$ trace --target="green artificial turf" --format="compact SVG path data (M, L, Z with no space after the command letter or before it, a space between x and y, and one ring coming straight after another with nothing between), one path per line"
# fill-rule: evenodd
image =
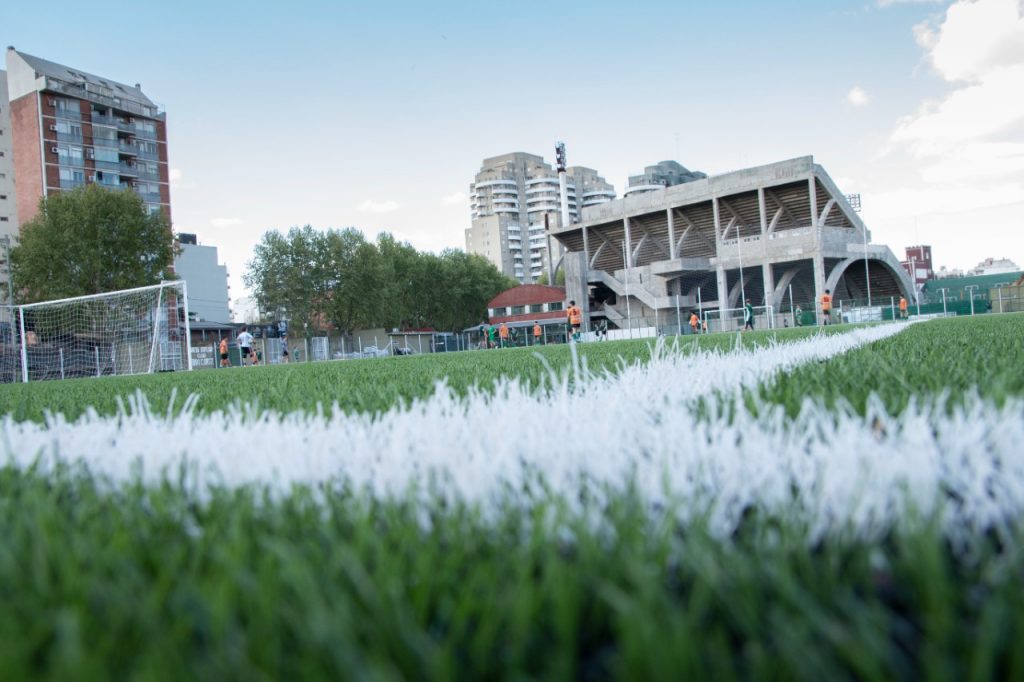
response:
M785 405L789 414L795 414L804 400L809 398L832 407L843 401L863 415L869 395L879 397L890 413L900 413L911 400L946 395L950 407L961 404L964 397L973 391L1001 406L1007 397L1024 395L1024 313L938 319L912 325L902 333L853 350L834 360L800 367L759 390L760 397L768 402Z
M566 500L528 498L510 490L506 506L488 511L449 501L380 500L361 492L327 486L274 495L254 485L198 497L173 481L157 487L115 486L75 467L47 473L4 466L0 476L0 679L246 679L788 679L811 680L1024 679L1024 523L1012 520L998 537L980 530L969 551L951 545L927 519L873 539L833 536L809 543L806 531L751 512L731 539L714 539L699 521L681 526L672 510L654 510L627 490L573 512ZM216 409L244 396L276 409L310 409L336 400L346 410L379 410L430 391L441 376L458 389L505 374L537 381L545 369L531 351L510 350L1 387L0 404L17 419L39 419L45 409L78 415L90 404L106 414L115 409L114 397L140 389L162 410L172 387L202 394L201 409ZM1024 314L931 321L819 365L800 368L761 389L761 398L796 408L804 398L862 406L871 391L896 411L914 397L977 391L996 402L1024 394L1021 348ZM646 342L607 343L582 346L590 366L615 368L618 358L643 360L649 352ZM567 366L566 347L541 351L553 367ZM735 335L711 335L696 342L731 348ZM771 333L743 335L742 343L766 342ZM779 331L786 340L809 330Z
M585 519L553 500L524 510L513 502L490 518L459 504L379 502L346 491L296 490L283 499L269 500L254 488L219 492L201 504L175 488L102 490L84 474L67 471L46 477L3 469L0 473L0 671L5 679L258 679L784 679L815 680L1020 679L1024 674L1024 592L1020 588L1024 555L983 540L969 558L959 556L927 525L877 541L829 540L809 547L804 534L752 516L731 541L715 541L697 524L682 528L653 516L643 502L624 492Z
M389 409L400 402L428 396L442 379L460 394L473 384L488 388L501 376L514 376L535 385L549 372L545 364L559 371L572 363L569 347L563 344L531 348L473 351L371 359L337 361L115 377L0 385L0 414L7 414L16 420L42 420L47 411L75 418L91 407L101 414L115 414L119 400L141 391L155 413L166 413L172 393L176 391L178 407L190 394L197 394L199 413L225 408L235 403L258 403L260 407L283 411L315 411L320 404L328 413L335 403L346 412L375 412ZM621 363L648 360L653 339L580 344L576 345L591 370L616 369ZM739 337L740 344L751 345L802 338L818 332L815 327L746 333ZM716 334L705 336L678 337L681 347L732 349L737 342L737 334ZM831 326L822 333L837 333L850 327Z

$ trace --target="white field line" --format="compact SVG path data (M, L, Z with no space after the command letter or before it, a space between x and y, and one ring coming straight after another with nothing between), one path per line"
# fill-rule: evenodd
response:
M185 413L172 419L151 414L137 402L132 412L109 418L91 413L72 423L55 416L46 424L3 422L1 436L6 459L19 468L37 464L44 472L58 461L77 464L114 483L138 479L155 483L187 466L200 493L211 485L265 485L282 493L294 484L346 483L377 496L403 496L414 490L452 496L489 507L513 492L527 504L540 476L548 491L572 501L584 485L597 494L629 484L660 507L671 506L683 519L706 515L715 533L731 534L745 510L753 507L805 526L812 537L831 532L873 533L890 527L913 512L926 517L936 513L950 537L968 537L982 528L994 528L1024 512L1024 404L1013 400L999 410L973 396L948 418L935 403L913 406L895 417L873 404L866 417L806 403L797 419L787 419L780 408L765 408L756 418L740 408L731 420L718 409L699 419L692 411L695 399L719 392L713 403L731 405L740 386L751 386L806 362L824 359L898 332L906 325L888 325L749 351L681 354L659 348L651 362L623 368L617 375L588 376L572 384L563 376L541 392L511 380L499 384L493 396L477 391L461 399L442 386L432 397L378 415L246 413L238 409L201 416Z

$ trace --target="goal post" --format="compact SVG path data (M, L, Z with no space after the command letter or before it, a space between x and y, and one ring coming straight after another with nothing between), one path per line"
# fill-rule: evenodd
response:
M171 281L155 285L105 293L16 306L12 311L19 325L21 377L22 382L78 377L135 374L191 369L190 332L186 286L184 281Z

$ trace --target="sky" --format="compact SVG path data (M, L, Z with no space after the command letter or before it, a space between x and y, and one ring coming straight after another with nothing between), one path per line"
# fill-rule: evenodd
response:
M0 44L128 84L141 83L145 93L167 111L173 229L197 234L201 244L216 246L229 272L232 299L246 294L242 274L264 232L309 224L320 229L358 227L370 238L385 230L421 249L465 248L464 231L470 226L468 187L485 157L521 150L552 159L555 141L566 142L569 164L595 168L622 193L628 176L666 158L711 175L812 153L845 193L859 192L874 242L887 244L899 258L908 244L931 244L936 267L971 268L987 256L1024 262L1024 0L803 0L704 2L377 2L144 2L123 4L102 13L95 4L57 0L49 3L5 2L0 7Z

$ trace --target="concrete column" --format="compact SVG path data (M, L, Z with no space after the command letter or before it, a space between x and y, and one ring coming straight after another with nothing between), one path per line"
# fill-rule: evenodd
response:
M578 252L570 252L565 255L563 262L565 273L565 282L566 296L568 300L575 300L583 314L583 324L582 328L584 332L589 331L590 327L589 320L589 299L587 278L588 264L584 253Z
M589 270L590 264L590 259L589 238L587 226L583 226L582 229L583 245L585 257L585 264L587 269ZM551 285L555 284L552 280Z
M713 213L714 226L716 234L716 246L720 244L723 238L721 231L719 206L717 197L712 197Z
M813 268L815 291L815 308L818 319L820 320L822 312L821 307L821 297L824 293L827 274L825 270L824 258L819 248L813 257Z
M758 187L758 194L759 212L762 242L767 234L768 222L767 224L765 195L763 187Z
M624 227L624 237L626 262L625 264L627 268L632 268L632 247L630 225L629 217L625 216L623 217Z
M765 305L777 306L777 303L774 299L774 288L775 290L774 278L771 264L767 261L762 264L762 272L764 291L765 291L764 300Z
M810 209L811 215L811 226L817 230L817 238L820 243L820 229L818 211L816 192L816 182L813 174L808 180Z
M728 303L729 292L728 289L725 269L723 265L718 265L716 269L718 304L720 315L720 320L724 318Z
M677 259L675 234L674 229L674 216L673 209L670 207L666 209L667 219L669 246L670 259L672 260Z

